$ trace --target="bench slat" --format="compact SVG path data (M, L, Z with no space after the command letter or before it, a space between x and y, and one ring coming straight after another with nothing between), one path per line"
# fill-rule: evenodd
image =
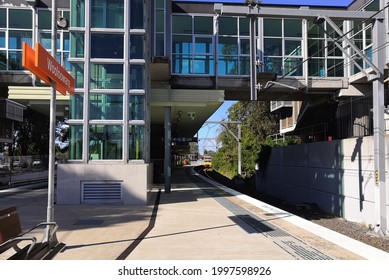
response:
M17 236L22 233L21 225L20 224L19 216L17 213L13 213L8 216L2 217L4 218L0 220L0 244L5 242Z
M7 208L6 209L0 210L0 220L2 216L15 212L17 212L17 210L15 206Z
M65 243L58 243L51 251L51 252L44 257L43 260L50 260L54 258L56 254L60 252L66 245Z
M0 244L1 244L17 236L22 233L22 231L19 216L16 207L12 207L2 210L0 210Z

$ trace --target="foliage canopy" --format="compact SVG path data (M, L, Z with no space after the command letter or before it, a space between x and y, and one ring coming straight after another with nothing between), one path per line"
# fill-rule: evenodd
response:
M228 111L228 117L230 121L241 121L242 177L252 177L255 173L255 167L257 163L261 167L265 166L269 155L269 147L289 144L296 141L292 138L284 138L284 141L278 141L272 140L272 135L276 135L278 127L276 117L270 113L270 107L268 102L254 101L240 101L231 106ZM221 146L213 157L212 165L217 171L230 178L235 177L238 173L238 144L235 138L230 134L226 128L223 128L217 140ZM237 136L237 124L229 124L228 127Z

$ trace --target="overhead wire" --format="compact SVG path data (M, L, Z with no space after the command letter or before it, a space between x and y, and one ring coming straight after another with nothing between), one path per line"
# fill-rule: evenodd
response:
M351 39L359 33L366 29L367 28L363 28L363 25L365 23L369 22L373 20L375 16L382 12L389 7L389 3L387 5L372 15L372 16L365 20L360 23L359 25L355 26L347 32L342 35L338 38L334 39L335 38L330 38L336 41L340 41L346 36L357 29L357 27L362 27L358 32L351 37L350 36ZM318 50L313 54L305 59L290 70L285 74L275 81L278 82L290 76L288 75L291 73L300 67L311 59L317 54L325 50L326 49L328 49L328 45L327 45ZM280 97L273 101L278 101L285 96L288 96L307 87L309 85L305 85L303 86L292 90ZM372 51L377 51L381 48L387 47L388 43L386 43L382 45L377 47L377 49ZM320 77L316 79L312 82L317 82L327 77L328 77L328 73L327 76ZM263 93L270 89L275 84L271 84L271 85L264 89L262 92ZM355 59L348 62L351 63L344 66L348 66L352 63L354 63ZM311 28L314 26L313 24Z
M370 17L365 20L360 21L359 25L355 26L337 38L332 38L327 36L322 39L324 40L327 38L333 39L331 43L336 42L342 41L344 37L352 33L353 33L348 39L352 39L368 28L370 28L369 26L373 21L376 15L377 15L384 11L389 7L389 3L379 10ZM328 57L328 52L326 58L327 59L338 59L343 61L338 63L331 66L331 68L327 68L327 74L324 76L318 77L311 81L311 85L324 79L329 77L337 71L337 67L343 65L343 69L355 63L359 63L357 61L362 59L362 58L354 54L348 62L344 64L344 56L340 57ZM329 48L329 44L326 44L325 46L315 52L291 69L285 74L276 80L276 82L280 82L287 77L290 77L289 74L297 69L310 60L315 59L315 55L319 54ZM285 96L289 96L294 93L302 90L308 87L308 85L303 86L292 90L280 97L272 101L278 101ZM241 106L235 113L239 114L243 110L250 104L250 101L243 102L245 103L240 102ZM389 43L387 42L376 48L372 50L372 54L384 48L388 47ZM269 87L265 88L262 92L263 93L270 89L273 85L272 83ZM331 52L336 52L337 47L335 46ZM312 28L316 25L313 25L309 28ZM334 29L332 33L336 33ZM226 121L225 117L222 121ZM345 24L343 20L342 25ZM362 27L366 24L365 28ZM307 45L307 50L309 47ZM359 30L354 33L353 32Z

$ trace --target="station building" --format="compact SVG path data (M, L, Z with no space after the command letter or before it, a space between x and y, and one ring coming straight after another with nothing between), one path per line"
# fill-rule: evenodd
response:
M69 27L58 30L57 58L76 80L75 96L57 96L57 115L68 119L70 130L69 160L57 167L57 203L70 204L101 202L142 205L146 203L156 170L163 171L165 158L181 150L189 149L189 145L171 146L172 139L191 139L207 119L225 100L250 100L252 91L251 68L255 64L255 82L256 100L268 101L272 111L279 116L280 132L304 136L311 141L316 141L372 135L372 83L369 77L373 54L383 48L387 54L388 15L387 2L380 0L355 0L348 6L308 6L277 4L273 1L264 1L258 8L263 15L255 16L254 29L250 25L253 7L237 1L100 0L58 0L58 17L69 20ZM5 1L0 4L0 90L7 88L9 99L48 114L50 89L21 66L22 42L26 42L33 46L37 41L50 51L51 0ZM373 47L373 20L380 9L385 18L384 46ZM250 29L255 31L255 59L250 58ZM325 20L314 19L319 13ZM233 14L234 6L236 11L248 11Z

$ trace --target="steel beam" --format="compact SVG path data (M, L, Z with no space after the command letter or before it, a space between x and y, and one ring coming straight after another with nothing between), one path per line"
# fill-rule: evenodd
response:
M322 17L335 31L342 38L340 39L346 41L347 45L348 45L357 53L359 57L373 69L375 73L376 74L371 77L367 76L369 80L374 79L379 77L380 69L366 57L363 53L350 39L346 37L336 24L332 21L333 20L326 15ZM341 50L345 53L346 53L343 49L342 47Z
M319 10L311 9L307 7L301 7L300 9L286 8L275 8L255 6L256 7L230 5L215 4L214 9L216 13L226 16L254 16L264 18L279 18L300 19L315 20L319 17L323 17L325 15L335 20L365 20L371 18L376 19L374 18L383 17L383 13L379 13L372 11L358 11L336 10Z

